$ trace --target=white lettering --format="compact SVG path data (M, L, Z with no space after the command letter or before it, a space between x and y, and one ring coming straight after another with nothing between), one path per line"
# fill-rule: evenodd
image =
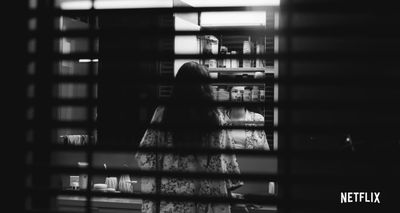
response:
M347 193L345 192L341 192L341 203L347 203Z
M360 202L369 203L380 203L380 198L379 200L380 192L341 192L340 195L340 202L343 203L351 203L355 202L362 203Z
M375 193L374 191L375 198L374 202L376 203L380 203L379 197L380 193L381 192L377 192Z
M355 202L359 202L358 196L359 192L354 192L352 193L356 196L354 196L355 198Z
M352 192L348 192L348 196L347 194L348 198L348 202L350 203L353 202L352 197L353 193Z
M363 201L365 197L365 193L360 193L360 202L362 199Z
M366 202L368 203L372 201L369 199L368 200L369 196L367 195L370 195L366 193L365 203ZM369 194L371 195L373 194L371 193Z

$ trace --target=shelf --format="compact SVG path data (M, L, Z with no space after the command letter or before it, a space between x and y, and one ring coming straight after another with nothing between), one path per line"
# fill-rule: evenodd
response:
M274 69L272 68L261 68L263 67L258 68L254 67L246 68L241 67L239 68L208 68L209 72L226 73L253 73L257 72L270 73L274 73Z
M264 126L265 122L263 121L233 121L231 120L226 123L229 125L233 125L231 126L240 125L253 125Z
M213 83L210 85L215 86L260 86L264 87L265 85L266 84L258 83Z

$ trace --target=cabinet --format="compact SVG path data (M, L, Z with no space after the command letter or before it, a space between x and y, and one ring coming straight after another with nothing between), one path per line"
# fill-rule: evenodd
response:
M137 199L119 198L113 198L107 197L101 198L102 197L97 197L92 199L92 211L90 212L97 213L141 213L141 200ZM57 210L61 212L82 213L86 212L86 198L82 196L57 196Z

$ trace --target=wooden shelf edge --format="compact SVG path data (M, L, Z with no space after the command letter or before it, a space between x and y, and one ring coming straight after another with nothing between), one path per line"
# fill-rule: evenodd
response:
M245 68L239 67L241 68L208 68L209 72L252 72L250 73L256 72L273 73L276 71L272 68L259 68L253 67L249 68Z

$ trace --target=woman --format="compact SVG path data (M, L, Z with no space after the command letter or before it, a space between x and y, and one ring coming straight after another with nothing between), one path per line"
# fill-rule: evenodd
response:
M246 130L238 129L228 131L230 135L233 139L234 143L234 147L238 149L260 149L269 150L269 144L268 144L265 132L261 130L257 130L245 129ZM225 111L220 115L224 116L220 119L225 121L225 123L233 125L260 125L260 126L264 125L264 117L258 113L252 112L243 107L234 107ZM243 94L244 88L237 86L232 88L231 92L234 97L239 96Z
M209 85L205 83L210 77L205 67L193 62L187 62L178 71L172 95L172 105L157 108L151 122L155 124L161 124L167 127L188 127L196 125L213 126L221 125L220 112L214 107L200 104L212 101L212 91ZM191 172L234 173L239 173L239 168L234 155L217 154L213 155L198 155L192 154L188 155L164 153L138 153L136 156L140 169L152 170ZM171 128L167 130L148 129L140 143L140 147L170 147L198 149L203 148L232 148L233 141L225 130L212 130L205 128L189 128L185 129ZM211 180L180 178L165 178L158 181L153 178L142 178L142 192L180 195L228 196L230 188L236 187L242 183L236 180ZM162 201L158 203L148 200L144 200L142 206L142 212L150 213L157 212L167 212L226 213L230 213L230 206L226 204L209 204L189 202Z
M233 129L228 131L229 137L233 138L233 147L236 149L257 149L270 150L265 131L261 130L243 129ZM253 126L264 126L264 118L261 114L254 112L250 111L244 107L233 107L225 110L220 115L222 116L221 120L224 120L226 125ZM248 191L257 192L265 186L252 182L247 183L241 183L247 187L242 187L239 191L235 191L235 193L248 193ZM241 100L245 88L242 86L236 86L231 89L231 94L233 99ZM247 168L251 167L254 169L254 165L255 161L245 157L241 159L239 156L239 165L243 168ZM275 190L275 186L274 182L268 182L268 192L273 194Z

